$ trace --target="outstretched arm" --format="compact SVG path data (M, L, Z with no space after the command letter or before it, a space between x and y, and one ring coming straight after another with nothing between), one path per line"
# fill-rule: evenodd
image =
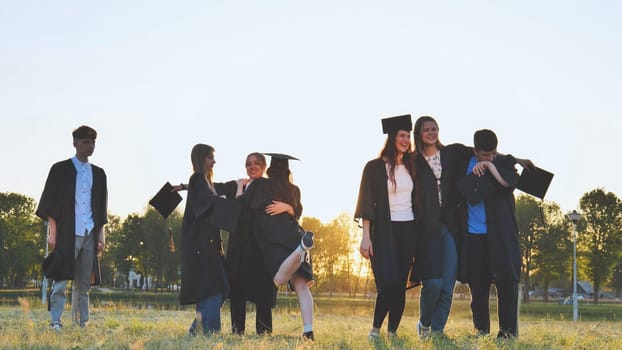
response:
M188 185L186 184L181 183L178 185L173 185L171 191L172 192L186 191L188 190Z

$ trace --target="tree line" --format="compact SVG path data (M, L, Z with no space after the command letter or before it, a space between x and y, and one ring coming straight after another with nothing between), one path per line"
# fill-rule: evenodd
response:
M130 288L130 270L145 277L140 287L151 291L176 290L180 282L179 248L182 214L178 211L173 212L166 221L150 206L143 214L133 213L124 218L109 213L109 222L105 227L107 244L100 256L103 287ZM521 194L516 199L516 213L522 256L522 282L527 290L538 287L544 291L544 301L548 300L549 287L560 287L572 291L572 264L573 226L555 202L537 200L533 197ZM622 290L622 202L615 194L600 188L584 194L580 200L580 210L584 215L577 225L577 254L579 279L591 281L594 289L594 302L598 302L602 288L613 288L618 298ZM357 247L361 236L361 231L350 214L342 213L327 223L313 217L303 217L302 226L315 233L316 245L312 252L313 266L316 279L315 292L356 297L376 291L368 262L360 259ZM0 193L0 288L40 287L42 279L41 264L45 254L46 226L34 213L37 204L32 198L16 193ZM229 233L223 231L225 251ZM524 302L529 301L529 293L524 292Z

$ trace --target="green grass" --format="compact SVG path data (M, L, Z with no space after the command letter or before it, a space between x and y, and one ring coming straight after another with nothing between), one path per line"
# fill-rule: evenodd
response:
M69 305L63 317L66 327L60 334L48 330L49 314L37 298L20 298L17 304L0 306L0 349L88 349L95 348L118 349L380 349L622 349L622 322L618 322L622 309L621 305L580 305L582 321L571 322L571 305L545 304L528 304L521 307L520 338L514 341L498 341L493 337L474 338L468 301L456 299L446 329L446 336L423 340L418 339L415 331L418 313L417 298L408 298L406 311L399 330L397 339L392 340L386 339L386 322L380 339L370 343L366 336L371 324L373 300L365 299L352 300L344 298L316 298L315 324L316 342L304 342L299 339L302 326L295 300L282 297L274 315L274 333L270 336L254 336L254 314L251 307L247 319L247 335L242 337L229 334L230 322L227 306L223 307L222 318L223 332L212 336L193 338L186 336L188 327L194 316L193 309L177 310L158 310L140 309L125 304L121 301L102 303L91 308L91 322L88 328L81 329L70 324ZM497 331L497 321L492 307L492 333Z

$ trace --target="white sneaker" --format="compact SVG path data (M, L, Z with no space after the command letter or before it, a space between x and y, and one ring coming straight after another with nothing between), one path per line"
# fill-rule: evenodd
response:
M49 329L54 331L59 332L63 329L63 326L61 322L59 321L55 321L51 323L50 322Z
M420 339L424 339L429 337L432 333L431 326L426 327L422 325L421 321L419 321L417 325L417 333Z
M379 330L375 329L372 329L368 334L368 340L370 341L374 341L380 337Z

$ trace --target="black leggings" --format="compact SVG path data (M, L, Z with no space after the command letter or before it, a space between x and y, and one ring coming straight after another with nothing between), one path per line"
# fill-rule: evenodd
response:
M379 292L376 299L374 314L373 328L380 328L387 314L389 314L388 327L388 331L395 333L398 327L402 317L405 305L405 288L393 288L380 292Z
M397 257L400 270L400 281L384 286L383 290L378 292L375 305L373 325L374 328L380 328L387 314L389 315L388 324L388 331L395 333L400 323L405 307L405 299L406 285L414 251L414 244L415 230L413 221L408 221L404 222L391 222L396 245L395 250Z

